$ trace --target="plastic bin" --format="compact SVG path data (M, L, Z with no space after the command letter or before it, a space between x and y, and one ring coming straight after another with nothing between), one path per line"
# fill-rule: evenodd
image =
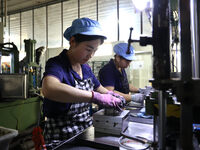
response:
M13 129L2 127L0 125L0 149L3 150L7 150L9 149L9 145L13 138L17 136L18 135L18 131Z

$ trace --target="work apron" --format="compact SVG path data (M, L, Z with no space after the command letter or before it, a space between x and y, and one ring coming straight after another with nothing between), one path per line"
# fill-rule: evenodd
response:
M55 143L59 143L70 138L83 131L87 128L92 125L92 118L89 113L90 103L86 103L80 102L82 103L71 103L71 105L68 111L62 115L55 118L47 118L44 129L44 135L45 142L46 144ZM75 81L75 87L79 89L90 91L92 91L94 86L94 85L91 78L82 80L79 79L74 77Z
M121 73L120 81L122 86L121 89L122 87L122 91L119 91L126 94L128 94L130 90L129 87L129 83L127 77L122 75Z

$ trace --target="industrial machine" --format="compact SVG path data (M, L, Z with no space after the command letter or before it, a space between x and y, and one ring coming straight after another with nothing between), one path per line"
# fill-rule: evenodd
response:
M152 37L140 37L140 40L131 39L131 33L133 29L131 29L129 40L128 39L129 44L133 42L139 42L141 46L152 45L153 47L153 79L150 81L156 90L154 94L146 100L147 104L153 102L153 106L157 105L157 109L153 109L153 113L157 121L154 122L154 126L157 130L155 131L158 137L153 140L158 143L158 149L182 149L186 150L199 148L199 133L193 130L199 129L198 126L200 121L199 116L200 98L199 91L200 84L199 65L199 54L200 50L199 45L200 33L199 35L200 25L200 2L197 0L176 0L178 1L166 0L162 1L158 0L153 0L154 7L153 10L153 32ZM180 116L173 120L171 120L167 117L172 110L169 109L169 100L171 96L168 91L176 97L178 104L170 103L177 107ZM180 49L181 68L179 71L176 67L176 63L172 50L174 44L176 45L176 49Z
M24 40L25 44L26 57L21 61L19 63L19 52L17 48L14 43L8 43L0 44L0 61L1 59L0 68L1 73L0 75L1 87L0 85L1 90L0 94L1 98L1 100L6 99L13 99L20 98L25 99L29 97L33 97L39 94L39 90L41 75L41 67L36 62L36 57L35 45L36 41L34 40L28 39L30 40ZM6 59L7 57L6 61L3 61L4 56Z
M41 102L39 97L40 91L39 89L40 85L41 73L41 69L40 65L36 61L36 53L35 46L36 40L27 39L29 40L24 40L25 44L26 57L23 60L19 61L19 52L17 48L14 43L6 43L0 44L0 72L1 70L0 77L0 125L9 128L16 129L20 131L23 131L35 124L37 124L38 118L38 114L40 107ZM26 114L33 114L30 116Z
M36 40L27 39L29 40L24 40L25 44L26 57L23 60L19 61L19 52L17 48L14 43L8 43L0 44L0 72L1 70L0 77L0 126L18 131L18 135L15 139L10 145L10 147L18 145L24 146L31 147L31 144L26 144L32 142L32 139L29 138L32 132L33 126L37 125L38 121L40 118L39 113L40 115L41 100L39 95L40 93L39 87L40 87L41 72L41 68L36 58L36 53L35 46Z

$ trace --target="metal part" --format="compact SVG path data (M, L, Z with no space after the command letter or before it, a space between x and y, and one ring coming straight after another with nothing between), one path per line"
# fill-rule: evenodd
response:
M190 16L190 0L179 0L179 4L180 22L180 26L181 30L180 34L181 52L181 79L184 80L190 80L192 76L192 72L191 55L191 39Z
M131 39L133 28L131 26L130 31L128 42L128 45L127 52L125 53L130 54L130 49Z
M192 71L193 75L191 75L195 78L199 78L200 77L199 62L199 36L198 19L198 15L197 10L198 12L197 4L197 0L191 0L191 28L192 36L191 34L192 38L192 46L193 52L192 50L193 55L192 60L193 58L192 62L194 64L192 65L193 67Z
M0 1L1 2L0 5L0 43L3 43L3 35L4 31L3 18L3 0Z
M10 72L8 73L19 73L19 53L18 49L14 43L5 43L1 44L0 42L0 57L5 55L6 56L10 56L11 54L11 63L10 61L11 65ZM2 73L1 62L0 63L0 73Z
M114 115L106 115L105 110L106 109L102 109L97 112L93 114L93 124L95 128L95 131L106 133L108 133L116 135L120 135L121 131L125 130L128 126L128 123L127 118L130 111L128 110L124 110L117 115L116 116L116 112Z
M181 52L181 79L186 83L190 80L192 79L192 70L191 41L191 36L190 15L190 0L179 0L179 6L180 22L180 26L181 30L180 34ZM183 150L192 149L193 149L192 142L192 103L188 101L193 97L190 97L184 96L182 100L181 101L181 121L180 119L181 125L181 129L180 133L181 137L181 147ZM182 92L188 92L186 87Z
M153 52L154 50L153 59L153 78L157 80L169 79L170 77L170 64L169 45L169 15L168 0L162 1L158 0L154 0L153 20Z
M1 85L0 90L0 97L1 101L3 99L15 98L19 98L26 99L27 97L27 78L26 74L0 74L0 81Z
M26 57L21 61L21 72L26 73L28 76L29 85L28 89L28 93L29 97L35 96L38 91L38 87L40 86L41 73L41 69L40 65L36 63L36 54L35 45L36 41L35 40L27 39L29 40L24 40L25 44Z
M163 150L166 148L165 143L165 132L166 120L165 122L166 116L166 100L164 96L164 92L163 91L159 91L158 96L159 112L159 122L158 129L159 127L158 134L159 141L158 145L159 143L159 148Z
M27 57L27 63L34 63L35 61L35 52L36 54L35 49L35 45L36 41L35 40L27 39L29 40L24 40L25 45L25 49Z

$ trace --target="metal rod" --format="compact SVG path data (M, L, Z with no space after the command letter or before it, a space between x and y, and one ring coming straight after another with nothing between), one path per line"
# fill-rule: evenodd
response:
M7 15L7 0L5 0L4 7L4 27L6 27Z
M0 4L1 8L1 16L0 16L2 20L1 21L3 20L3 0L1 0L1 6Z
M3 30L4 32L3 18L3 0L1 0L1 4L0 7L1 5L0 12L1 10L0 15L0 43L3 43L4 41L3 34L4 36L3 32L4 34Z
M98 0L96 0L96 18L98 22Z
M143 12L141 10L140 15L140 24L141 22L140 26L141 30L141 34L143 34Z
M78 18L80 18L80 0L78 0Z
M46 6L46 47L48 47L48 6ZM48 55L47 59L49 57Z
M119 41L120 34L120 30L119 17L119 0L117 0L117 40Z
M159 148L161 150L165 150L166 146L165 148L165 128L166 124L165 126L166 120L166 99L164 93L164 91L159 91L158 96L159 112L159 127L158 134L159 142L158 140Z
M182 103L181 106L181 114L180 125L180 129L181 135L180 133L181 140L180 138L181 146L182 150L189 150L193 149L193 145L192 143L193 139L192 136L193 138L192 131L192 115L193 117L192 113L193 113L191 104Z
M162 80L169 79L170 77L170 63L169 44L169 11L168 1L166 1L154 0L153 20L153 55L154 59L153 64L153 78L156 80Z
M191 25L192 41L192 47L193 51L192 49L193 55L193 65L192 65L193 67L192 72L193 70L192 75L195 78L199 78L199 45L198 28L198 20L197 16L198 18L197 9L197 0L192 0L191 3Z
M197 34L198 38L198 42L199 46L197 50L198 50L199 54L198 60L199 59L200 61L200 1L198 0L196 0L197 5L196 3L197 7L196 5L197 9L197 24L198 28L197 26L198 33L197 31L198 36ZM200 65L198 65L198 69L200 73ZM197 78L200 78L200 74L199 72L199 77Z
M63 43L63 2L61 2L61 46L63 47L64 46Z
M20 11L20 43L19 50L23 49L22 48L22 42L25 42L23 41L22 40L22 13Z
M157 141L157 137L156 139L157 135L157 117L154 113L153 120L153 142L156 143Z
M34 36L35 32L34 27L35 29L34 24L34 9L32 9L32 39L35 40L34 38L36 38Z
M125 53L130 54L130 46L132 41L133 43L133 40L131 39L133 28L131 26L130 31L128 42L127 52Z
M8 27L9 39L7 42L10 42L10 16L8 16Z
M179 6L180 22L180 35L181 53L181 79L184 80L190 80L192 77L192 64L191 47L191 35L190 18L190 0L179 0Z

